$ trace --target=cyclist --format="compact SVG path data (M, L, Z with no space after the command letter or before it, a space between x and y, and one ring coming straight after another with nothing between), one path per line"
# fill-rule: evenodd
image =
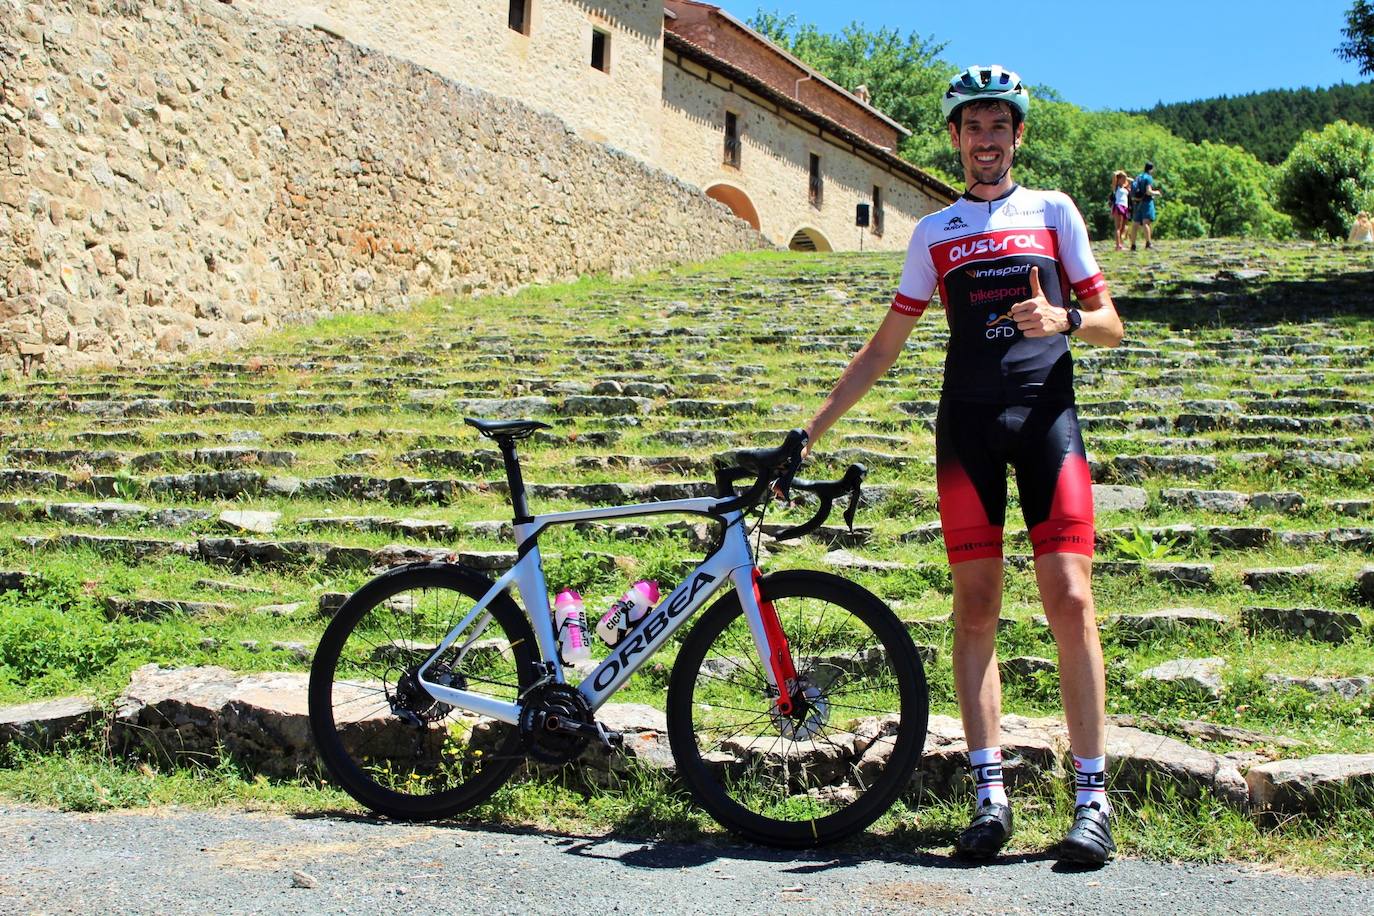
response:
M1000 740L1001 689L994 646L1003 584L1002 531L1005 516L1007 464L1012 464L1032 546L1038 590L1059 651L1061 692L1076 772L1075 820L1059 850L1063 859L1102 864L1114 853L1105 788L1105 678L1090 582L1094 537L1091 480L1075 412L1069 337L1106 347L1120 344L1123 327L1090 248L1084 220L1065 193L1022 189L1010 177L1014 156L1023 136L1030 98L1018 75L999 66L978 66L955 77L941 100L949 135L961 158L967 190L957 202L918 221L893 303L871 340L856 354L806 428L812 445L891 367L934 292L941 296L950 332L935 434L940 519L953 583L953 670L978 798L971 824L957 838L959 854L990 859L1010 839L1014 823L1002 779Z

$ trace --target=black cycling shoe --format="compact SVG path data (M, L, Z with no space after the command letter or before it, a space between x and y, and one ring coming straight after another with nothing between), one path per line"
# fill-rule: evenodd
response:
M1012 810L1006 804L988 803L978 808L968 827L957 836L956 843L956 852L961 856L972 859L989 859L995 856L1011 837L1013 830Z
M1104 864L1111 858L1116 849L1112 836L1107 815L1095 804L1077 806L1075 810L1075 820L1059 850L1059 861L1084 864Z

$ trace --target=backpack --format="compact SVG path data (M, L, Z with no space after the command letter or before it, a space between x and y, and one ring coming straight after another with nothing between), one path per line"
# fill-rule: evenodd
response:
M1147 180L1145 175L1140 175L1131 183L1130 194L1137 202L1142 202L1150 198L1148 191L1152 181Z

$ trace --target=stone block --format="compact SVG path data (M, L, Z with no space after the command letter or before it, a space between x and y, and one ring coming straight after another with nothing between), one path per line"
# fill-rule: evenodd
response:
M1319 814L1337 806L1360 805L1367 807L1374 802L1374 754L1324 754L1310 757L1269 762L1250 768L1245 775L1253 808L1258 811L1282 814L1305 812Z
M1188 691L1200 694L1210 698L1218 698L1222 692L1221 672L1227 665L1226 659L1219 657L1175 659L1142 671L1139 676L1143 680L1151 680L1174 685Z
M13 743L40 749L48 749L65 736L82 733L92 727L101 712L93 701L83 697L66 697L56 699L0 708L0 747Z
M1113 615L1104 624L1124 642L1133 643L1150 636L1181 633L1197 629L1220 630L1230 625L1229 619L1223 615L1209 610L1192 608L1169 608L1134 614Z
M1257 591L1273 588L1281 588L1306 583L1322 570L1320 566L1310 564L1305 566L1251 569L1242 571L1242 582L1248 588Z
M1364 626L1358 614L1317 608L1291 608L1257 607L1242 607L1241 616L1242 624L1251 632L1270 630L1296 637L1337 644L1345 642L1364 630Z

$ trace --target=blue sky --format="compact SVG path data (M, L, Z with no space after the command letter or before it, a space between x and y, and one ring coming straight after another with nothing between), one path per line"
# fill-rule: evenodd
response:
M1028 82L1055 87L1065 99L1086 108L1145 109L1159 101L1170 102L1280 88L1318 87L1363 80L1354 64L1341 61L1334 53L1352 0L1217 2L1210 0L1157 0L1151 3L1114 5L1118 25L1113 32L1099 2L1068 0L996 4L915 2L908 0L710 0L745 22L759 10L796 15L799 22L812 22L824 31L837 32L854 20L871 29L885 26L948 42L941 58L958 65L1001 63L1018 71ZM1143 44L1136 38L1137 22L1157 38Z

